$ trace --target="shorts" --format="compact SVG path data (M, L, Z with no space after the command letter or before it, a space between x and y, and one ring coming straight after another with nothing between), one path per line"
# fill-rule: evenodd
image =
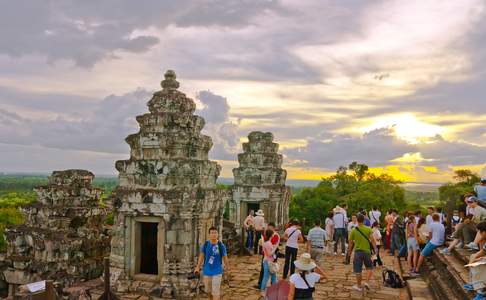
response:
M367 270L373 269L373 264L371 258L371 253L357 250L354 254L353 265L353 272L357 274L363 273L362 272L362 268L363 264L364 264Z
M222 278L222 274L218 274L220 275L208 276L204 276L204 280L205 292L214 296L219 296L220 294L220 290Z
M413 237L409 237L407 240L407 248L408 252L414 252L419 250L419 246L416 239Z
M436 245L433 244L429 241L424 248L421 253L421 255L425 257L429 257L433 252L433 251L440 246Z
M320 261L321 258L324 252L324 249L322 248L311 248L310 253L312 259L317 262Z

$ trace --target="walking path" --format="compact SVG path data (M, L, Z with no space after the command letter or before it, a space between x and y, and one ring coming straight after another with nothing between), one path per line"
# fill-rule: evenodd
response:
M408 293L405 288L399 289L388 288L383 286L381 275L381 268L375 268L374 277L371 283L372 290L365 296L351 288L355 283L355 277L352 271L352 265L343 265L343 256L326 255L319 264L327 274L329 279L322 281L316 287L316 291L314 294L314 299L373 299L401 300L409 299ZM227 283L222 286L224 292L223 299L235 299L256 300L260 299L260 292L254 287L257 283L260 267L260 256L255 255L250 257L246 256L240 257L230 257L230 271L228 277L229 287ZM398 262L396 258L384 254L382 259L386 267L399 272ZM282 277L279 273L279 279ZM207 299L202 296L201 299ZM303 252L302 248L299 253Z

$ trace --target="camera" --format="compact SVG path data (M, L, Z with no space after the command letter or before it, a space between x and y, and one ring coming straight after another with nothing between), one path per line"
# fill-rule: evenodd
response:
M189 280L199 279L200 275L199 273L193 273L186 278Z

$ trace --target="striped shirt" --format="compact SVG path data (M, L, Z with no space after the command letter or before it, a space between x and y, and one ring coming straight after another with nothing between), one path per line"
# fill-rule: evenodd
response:
M324 247L324 243L326 239L326 231L320 227L315 227L309 230L307 239L311 242L311 247L318 247L322 248Z

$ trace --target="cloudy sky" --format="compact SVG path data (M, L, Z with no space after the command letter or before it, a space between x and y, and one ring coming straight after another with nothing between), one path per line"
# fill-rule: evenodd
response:
M180 89L197 101L199 114L208 121L204 132L213 138L214 146L209 155L223 166L222 177L230 177L236 158L248 133L254 130L273 131L291 178L317 179L343 165L358 161L372 166L375 172L388 172L405 181L440 182L450 180L453 169L468 168L486 175L486 2L479 0L445 1L420 0L360 1L255 0L145 1L118 0L54 1L0 0L0 171L43 172L67 168L85 168L100 174L115 174L114 160L128 158L128 147L124 141L125 136L138 130L134 117L147 111L146 103L154 91L159 89L164 70L175 69L181 84Z

